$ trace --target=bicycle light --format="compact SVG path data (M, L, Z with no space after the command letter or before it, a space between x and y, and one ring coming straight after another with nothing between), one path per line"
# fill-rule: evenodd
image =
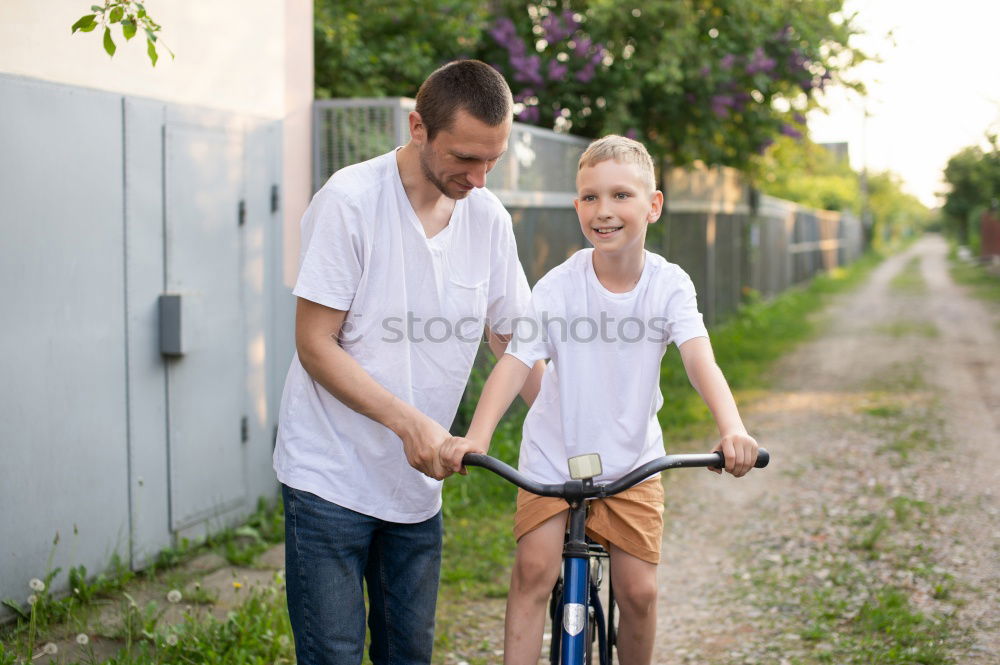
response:
M596 453L592 453L568 458L568 465L571 478L578 480L583 480L593 478L602 473L602 465L600 455Z

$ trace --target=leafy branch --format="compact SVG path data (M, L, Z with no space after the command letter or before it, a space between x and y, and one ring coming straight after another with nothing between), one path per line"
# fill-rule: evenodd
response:
M114 56L117 48L112 36L112 26L118 24L126 41L131 40L141 29L146 36L147 54L154 68L159 58L157 46L161 46L174 58L173 52L162 42L158 43L158 33L162 28L147 13L143 3L132 0L105 0L103 5L91 5L92 13L82 16L72 27L72 32L91 32L103 26L103 47L109 56Z

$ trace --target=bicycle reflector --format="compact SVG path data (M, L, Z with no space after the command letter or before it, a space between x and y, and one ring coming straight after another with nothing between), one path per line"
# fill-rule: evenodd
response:
M602 465L600 455L595 453L569 457L568 462L570 477L576 480L583 480L593 478L602 473Z

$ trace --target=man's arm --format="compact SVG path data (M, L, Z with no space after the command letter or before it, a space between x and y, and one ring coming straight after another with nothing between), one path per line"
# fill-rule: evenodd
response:
M534 370L513 356L504 354L496 364L484 386L466 438L456 437L449 439L440 451L442 463L449 472L464 472L461 461L466 452L486 453L497 424L510 406L514 398L523 387L528 376Z
M295 340L299 359L307 373L332 395L350 408L389 428L401 439L408 462L416 469L433 478L442 479L451 473L440 464L438 447L449 437L448 431L411 405L398 398L372 378L339 344L339 337L347 312L330 308L302 298L297 298Z
M734 397L715 359L709 339L705 337L695 337L684 342L680 347L681 356L689 380L709 408L718 427L721 439L712 452L721 450L725 456L727 471L738 477L746 474L754 465L757 455L757 443L748 433L740 417Z

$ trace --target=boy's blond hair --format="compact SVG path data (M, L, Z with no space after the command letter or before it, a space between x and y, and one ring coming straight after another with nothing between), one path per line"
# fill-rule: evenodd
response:
M623 136L611 134L596 140L591 143L581 156L578 165L578 171L585 167L592 167L604 161L612 160L637 166L643 180L650 192L656 191L656 187L653 160L643 144Z

